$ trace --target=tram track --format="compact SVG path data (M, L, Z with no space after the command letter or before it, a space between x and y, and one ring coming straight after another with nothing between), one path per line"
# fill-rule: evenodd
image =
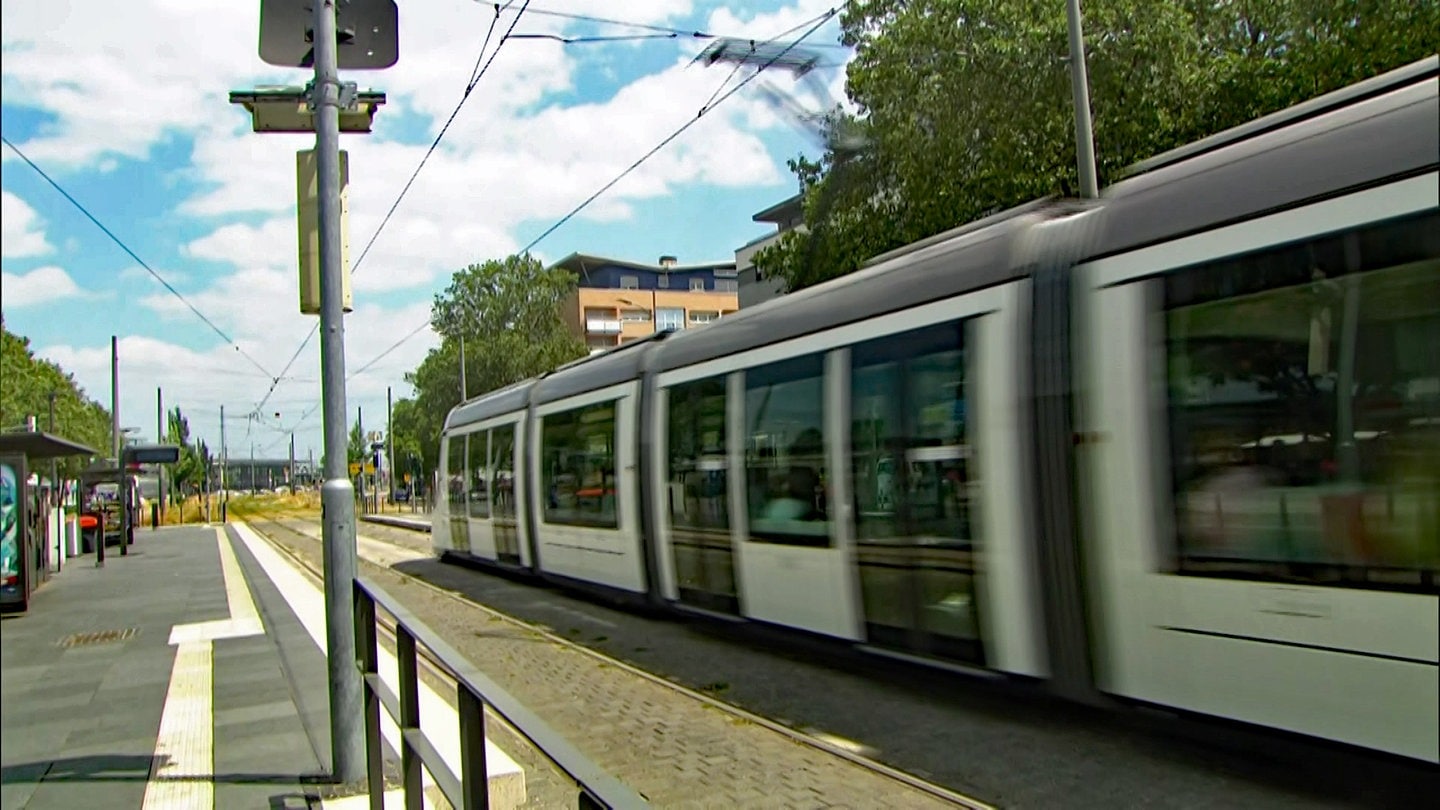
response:
M360 565L373 567L493 618L524 632L536 635L550 643L647 680L739 721L756 725L779 734L796 743L842 759L873 774L918 791L953 806L983 810L992 810L993 805L875 760L846 747L848 741L828 739L760 715L564 637L541 625L520 619L410 573L392 567L382 566L360 557ZM321 570L275 535L297 539L308 545L319 544L315 537L286 524L285 520L313 523L302 518L281 519L237 516L243 519L319 585L322 581ZM442 663L423 647L417 646L417 657L423 679L453 706L455 684ZM377 632L383 644L393 651L395 640L395 624L383 611L377 611ZM514 729L504 724L511 734L522 740Z

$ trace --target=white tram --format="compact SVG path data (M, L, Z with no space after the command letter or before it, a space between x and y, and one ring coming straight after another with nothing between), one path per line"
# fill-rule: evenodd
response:
M662 333L459 405L448 417L441 450L448 492L434 518L436 552L494 563L622 596L808 631L895 655L1047 680L1064 694L1100 693L1302 733L1434 762L1440 761L1440 163L1439 59L1433 58L1147 161L1095 202L1041 201L882 256L855 274L743 311L696 332Z

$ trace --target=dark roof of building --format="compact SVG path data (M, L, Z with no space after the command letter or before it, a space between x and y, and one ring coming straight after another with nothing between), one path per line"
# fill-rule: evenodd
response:
M94 456L99 455L100 451L85 445L57 436L40 431L26 431L22 432L0 433L0 453L21 453L31 460L83 455Z
M756 222L768 222L780 224L801 214L803 194L796 194L754 214L751 219Z
M690 265L677 265L666 267L656 264L649 264L580 253L573 253L551 265L569 270L578 275L585 275L588 270L611 266L658 274L725 269L735 267L734 259Z

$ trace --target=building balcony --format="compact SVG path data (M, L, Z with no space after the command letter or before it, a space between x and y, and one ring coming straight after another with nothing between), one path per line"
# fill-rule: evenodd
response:
M622 328L620 319L598 318L586 318L585 326L587 334L619 334Z

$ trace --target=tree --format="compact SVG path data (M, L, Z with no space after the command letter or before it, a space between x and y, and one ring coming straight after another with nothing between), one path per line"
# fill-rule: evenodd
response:
M575 276L560 268L547 269L529 254L471 265L455 273L448 288L434 299L431 322L442 341L406 379L415 388L415 400L402 400L393 407L392 420L397 439L416 449L427 473L437 468L440 433L447 413L460 401L460 339L465 343L467 388L472 397L542 373L586 354L583 342L569 330L561 314L561 304L577 288ZM401 443L396 444L397 465L401 456Z
M28 416L36 416L38 428L48 431L50 396L54 393L55 434L92 447L108 456L111 446L111 422L108 410L88 397L72 376L54 363L35 357L28 339L10 332L0 318L0 428L10 428L22 424ZM58 460L62 475L75 475L88 463L88 459L71 457Z
M857 108L866 148L852 157L829 150L820 161L792 160L804 199L806 229L792 232L754 258L760 269L796 290L852 271L870 257L1000 210L1050 195L1074 195L1078 191L1064 3L1032 0L858 0L842 16L843 39L857 50L848 72L847 93ZM1433 53L1432 32L1440 28L1440 2L1432 0L1085 0L1084 19L1098 170L1102 184L1115 180L1123 168L1139 160Z
M192 494L199 491L202 486L212 461L210 451L203 440L197 440L191 444L188 420L178 406L167 412L167 430L166 441L180 447L180 458L170 469L169 478L171 489L177 490L183 494Z
M357 421L351 428L348 438L347 449L347 460L349 464L362 463L368 455L367 442L361 424Z

